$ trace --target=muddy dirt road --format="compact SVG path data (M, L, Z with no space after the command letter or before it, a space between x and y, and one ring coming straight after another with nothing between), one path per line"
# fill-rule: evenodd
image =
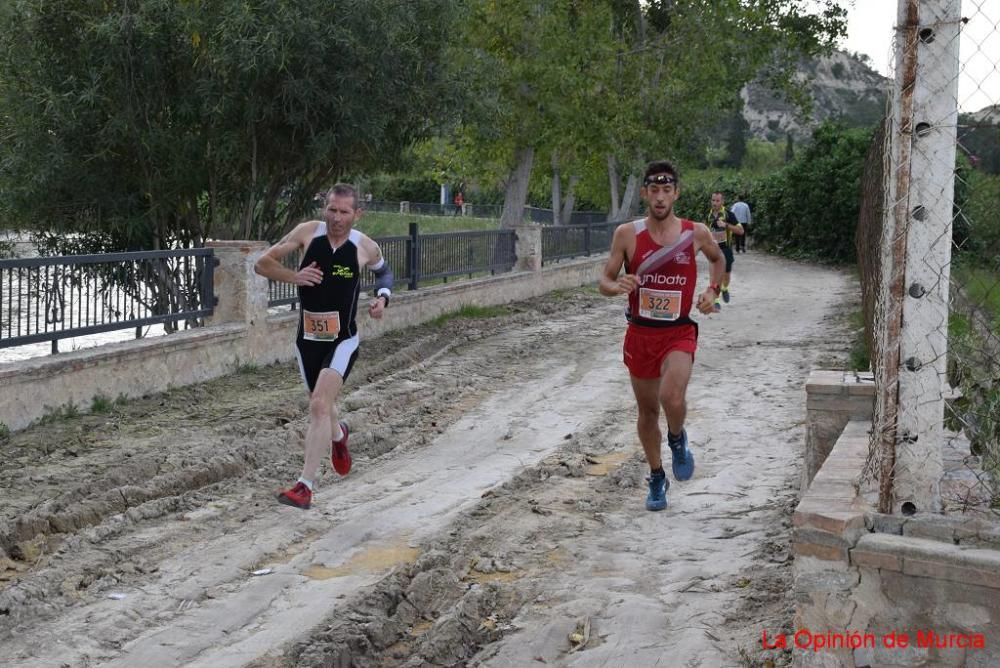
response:
M790 624L788 536L804 435L804 380L811 367L841 359L848 340L842 311L854 298L853 280L841 272L751 254L738 257L731 305L701 321L700 345L689 395L688 428L699 467L692 481L671 484L668 510L649 514L628 378L620 360L624 303L584 288L510 306L488 318L455 318L365 342L341 405L352 430L353 471L346 479L326 471L309 512L277 505L272 493L298 475L306 419L304 391L294 365L244 370L229 378L111 407L108 412L53 421L13 435L0 445L0 651L4 666L532 666L753 666L764 660L754 646L762 631Z

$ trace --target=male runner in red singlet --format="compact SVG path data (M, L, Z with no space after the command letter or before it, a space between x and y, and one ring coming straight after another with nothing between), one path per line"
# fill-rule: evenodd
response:
M711 314L725 267L723 254L705 224L678 218L672 210L680 192L679 176L675 167L667 160L648 164L640 193L649 208L646 218L619 225L614 232L609 257L599 282L599 291L606 296L628 294L626 313L628 323L624 344L624 356L638 408L637 432L651 470L646 505L647 510L662 510L667 506L666 490L669 485L662 467L659 416L661 405L666 415L674 478L680 481L689 479L694 473L694 462L684 425L686 414L686 391L691 373L698 332L697 323L688 317L693 304L703 314ZM697 276L696 254L700 251L711 261L709 286L695 299Z

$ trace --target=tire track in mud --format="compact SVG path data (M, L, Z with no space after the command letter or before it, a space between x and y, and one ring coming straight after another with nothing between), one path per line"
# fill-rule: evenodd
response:
M832 272L769 259L743 265L760 272L759 284L741 284L734 297L754 305L732 318L703 322L689 421L700 456L696 480L673 487L667 513L642 511L644 467L634 439L634 408L620 361L621 305L586 290L573 291L573 316L552 298L512 305L510 314L492 320L451 322L439 329L419 328L367 342L341 405L350 422L371 422L351 435L356 468L348 479L323 480L311 514L275 507L271 490L297 474L306 421L302 382L288 370L261 369L270 387L234 386L220 397L199 396L197 426L172 417L179 432L167 442L190 458L249 445L256 464L233 477L139 505L148 518L118 514L56 539L83 562L43 556L17 583L50 581L19 603L21 621L0 617L0 641L11 648L14 666L71 665L321 666L518 665L601 665L630 647L658 656L683 658L672 665L736 665L747 621L778 624L787 604L782 549L797 466L790 460L803 436L800 384L819 351L839 334L822 316L843 301L842 277ZM507 465L480 457L450 461L454 483L434 482L439 497L448 496L450 484L467 484L456 498L422 506L427 516L400 532L402 509L435 497L422 496L422 458L484 445L518 451ZM767 286L788 285L793 277L806 303L786 318ZM604 350L616 358L605 388L583 372ZM533 396L531 390L546 387L602 396L607 406L575 404L556 389ZM727 401L741 363L749 367L732 405ZM544 443L526 443L534 428L542 430ZM126 602L102 598L117 591L129 593ZM764 441L773 452L740 447ZM251 578L251 570L273 568L267 577ZM726 352L713 352L711 341L726 341ZM672 535L690 542L679 549L669 542ZM724 555L722 567L707 560L716 553Z
M836 312L852 292L844 277L822 269L782 265L776 268L762 269L759 284L742 287L739 297L763 302L747 319L704 323L688 422L700 467L694 480L671 487L671 509L653 515L642 510L644 465L632 432L633 410L600 416L591 428L540 464L523 472L454 522L447 533L428 544L422 558L398 570L333 616L289 650L252 664L256 666L514 666L542 664L565 666L646 665L709 666L787 664L787 654L763 654L758 646L760 628L779 629L791 623L790 520L797 494L799 450L804 437L802 385L810 368L849 340ZM781 272L799 268L798 281L807 303L788 318L776 317L780 295L768 294L768 285L782 285ZM751 372L737 380L740 368Z
M204 451L245 447L256 456L257 466L234 472L234 478L210 481L183 492L159 487L171 496L155 498L155 489L143 487L146 501L122 513L110 503L102 519L99 511L74 509L90 526L74 527L64 524L65 533L51 533L53 521L36 529L36 537L49 539L48 551L28 571L19 573L0 593L0 605L9 613L0 619L0 631L15 637L29 624L95 607L99 610L78 615L81 625L111 628L105 637L90 630L76 655L103 661L114 656L131 638L112 612L86 603L114 588L147 587L151 580L181 577L163 565L218 533L253 534L259 547L237 567L210 569L202 577L191 573L189 592L162 591L161 603L144 598L149 607L143 615L164 623L199 601L210 600L236 579L245 580L247 569L294 543L319 534L326 518L304 520L301 531L290 539L285 535L266 484L283 482L300 466L298 452L285 452L289 444L300 447L306 416L288 419L288 410L262 406L252 425L244 425L236 436L210 419L214 413L247 414L247 402L259 406L261 397L248 396L213 409L203 402L198 419L205 420L205 427L193 427L173 417L181 433L176 439L157 435L156 447L193 460ZM559 346L576 324L549 324L545 315L551 305L543 301L512 306L510 315L483 323L457 320L441 328L410 331L405 342L382 336L367 347L376 364L357 366L357 376L374 380L346 393L342 405L349 421L362 421L371 415L382 417L373 427L355 431L351 447L362 466L377 466L380 460L426 445L485 397L513 379L527 380L521 360ZM583 318L597 304L607 309L608 303L585 290L576 298ZM222 552L241 553L241 540L217 539ZM103 452L133 446L127 440L102 440ZM407 356L412 361L403 369L389 370ZM278 385L286 392L295 384L283 379ZM45 473L58 483L58 470ZM346 479L323 487L333 490ZM99 490L100 479L87 487ZM80 503L94 503L85 496Z
M80 540L62 543L75 533L99 525L122 513L125 519L109 522L116 528L87 532L83 539L103 542L129 531L130 526L196 507L207 494L191 494L221 482L244 478L258 482L264 476L278 486L294 469L295 447L306 431L304 391L295 369L273 367L261 371L278 386L273 393L262 392L258 402L243 400L232 386L246 385L248 374L133 402L112 416L89 415L20 432L4 446L6 461L0 480L5 491L0 520L0 580L17 580L0 591L0 613L17 619L28 613L33 595L22 590L53 594L53 583L43 587L31 573L52 560L60 573L74 570L59 557L80 548ZM427 364L427 360L484 337L486 330L455 322L444 328L419 328L411 341L380 340L372 347L378 358L374 364L358 363L357 375L387 379ZM396 446L385 437L397 424L356 434L351 445L357 456L379 455ZM359 418L368 419L366 388L348 386L342 405L348 416L354 410ZM538 316L522 306L510 325L536 320ZM262 453L258 443L247 444L258 435L271 447ZM396 410L411 399L397 390ZM220 402L215 393L220 386L228 401ZM82 574L77 584L84 589L89 577ZM156 415L164 407L173 415ZM281 402L272 400L283 391Z

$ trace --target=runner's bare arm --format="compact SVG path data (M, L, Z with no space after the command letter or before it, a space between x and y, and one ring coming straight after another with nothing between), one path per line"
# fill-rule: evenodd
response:
M255 272L270 279L302 286L317 285L322 282L322 272L315 261L309 266L297 271L284 266L281 260L294 252L304 249L317 224L315 220L297 226L278 242L269 248L254 265Z
M365 234L361 232L361 238L359 259L359 263L370 268L374 268L379 262L383 260L383 255L380 247L376 241Z
M720 286L725 270L725 259L718 245L707 226L699 223L694 225L694 240L696 252L700 250L710 262L710 284L698 297L696 303L698 310L704 314L712 313L713 309L713 303L718 294L712 286Z
M627 223L618 226L615 230L608 259L599 280L599 292L606 296L613 296L630 293L639 285L635 276L627 273L619 276L630 251L634 251L635 239L633 226Z

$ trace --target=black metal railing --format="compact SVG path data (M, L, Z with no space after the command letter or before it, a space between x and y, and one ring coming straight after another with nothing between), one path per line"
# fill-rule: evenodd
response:
M58 352L58 340L112 331L161 324L171 328L201 326L204 317L212 314L216 302L213 292L215 259L211 248L0 260L0 348L51 340L53 353Z
M417 223L409 223L409 235L375 238L386 260L393 271L397 288L418 289L421 283L438 281L461 275L493 274L512 270L515 263L515 234L513 230L464 231L421 235ZM296 287L292 284L269 280L268 307L290 305L293 310L298 301ZM368 291L374 286L375 278L368 268L362 268L361 288ZM294 253L284 258L285 266L297 269L302 256Z
M497 204L489 204L467 203L460 209L453 204L446 204L410 201L405 203L405 213L426 216L458 216L499 219L502 215L503 205ZM538 207L524 206L523 221L544 224L554 224L553 210ZM608 213L600 211L572 211L569 224L596 224L607 221ZM392 213L404 213L402 202L376 200L363 203L362 207L367 212Z
M596 224L572 225L564 226L545 226L541 227L542 239L542 252L543 264L556 260L584 256L608 251L614 230L621 222L617 221L609 221Z
M608 218L608 214L603 212L595 211L573 211L570 215L569 225L573 225L596 224L606 222ZM524 220L531 222L546 225L551 225L555 224L555 218L553 210L529 206L524 207Z
M268 306L273 307L287 305L294 311L298 302L297 286L291 283L287 283L268 279ZM286 267L296 271L298 270L301 259L301 252L297 252L289 255L282 259L282 264Z
M414 224L410 241L411 249L415 244L415 251L411 251L411 263L407 271L410 288L415 290L421 280L447 279L452 276L468 274L505 272L511 270L515 263L515 234L513 230L489 230L417 235Z

